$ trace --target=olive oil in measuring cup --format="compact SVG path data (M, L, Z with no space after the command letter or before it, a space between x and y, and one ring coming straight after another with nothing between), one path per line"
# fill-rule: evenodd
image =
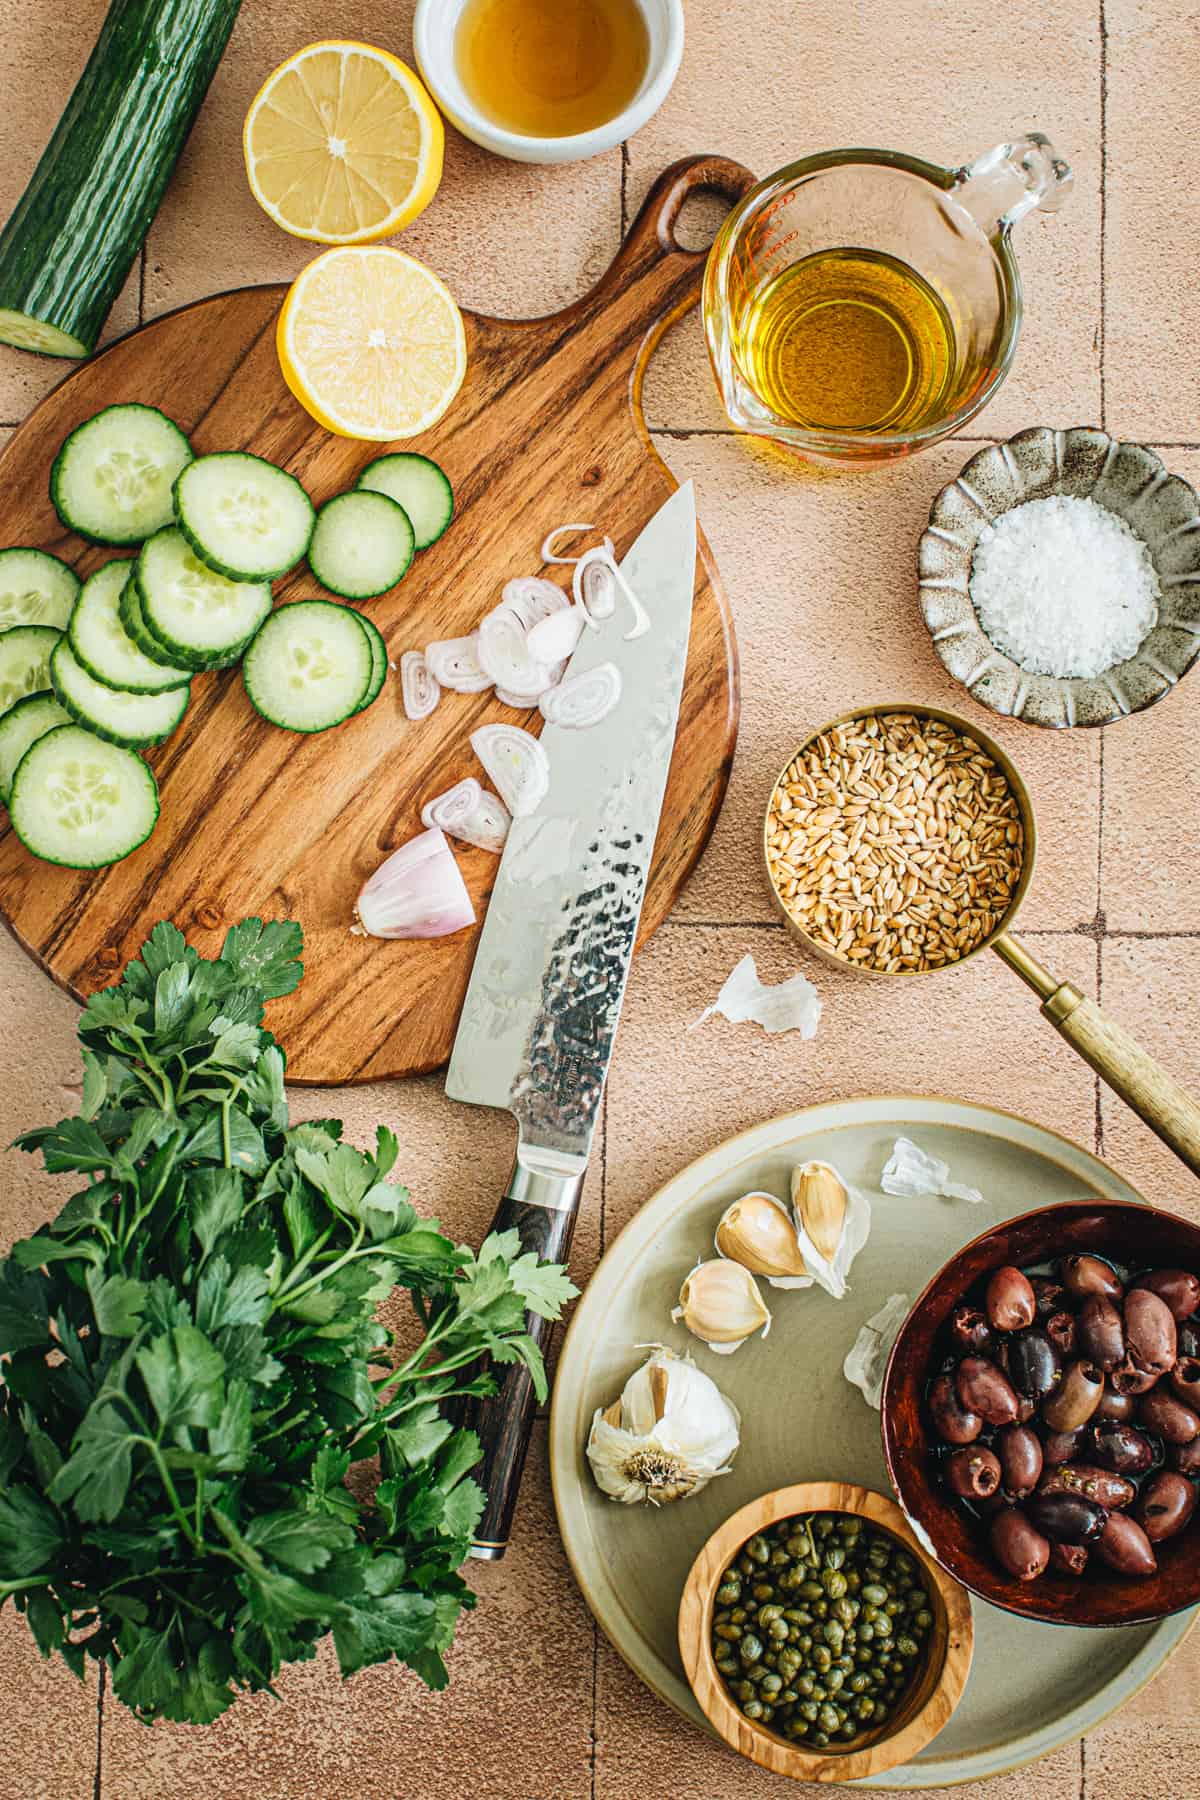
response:
M953 410L982 371L960 366L952 321L941 295L907 263L883 251L833 247L800 258L752 292L738 324L736 354L747 379L762 401L786 423L821 432L876 434L909 432Z
M474 105L497 127L520 135L539 138L574 136L606 124L628 108L642 85L649 64L650 40L646 19L638 0L467 0L455 33L455 59L461 81Z

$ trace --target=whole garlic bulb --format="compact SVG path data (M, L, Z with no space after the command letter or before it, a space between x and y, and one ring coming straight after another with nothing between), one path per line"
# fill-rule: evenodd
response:
M672 1319L683 1322L691 1332L718 1354L731 1354L749 1337L759 1332L765 1336L771 1324L771 1314L763 1301L753 1274L740 1263L722 1257L698 1263L684 1281Z
M796 1231L783 1204L764 1191L753 1191L732 1202L722 1215L715 1234L715 1246L720 1256L737 1262L753 1274L765 1277L772 1286L779 1288L803 1288L813 1285L813 1277L807 1273Z
M696 1494L713 1477L727 1472L740 1443L740 1419L736 1409L722 1394L710 1377L685 1356L681 1357L664 1348L656 1348L645 1364L629 1378L618 1400L595 1413L585 1452L601 1491L624 1504L663 1504Z

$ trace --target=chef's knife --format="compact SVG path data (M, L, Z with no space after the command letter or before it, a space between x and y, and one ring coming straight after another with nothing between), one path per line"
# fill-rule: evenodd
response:
M674 742L691 624L696 550L695 496L690 482L673 494L644 529L620 567L650 620L649 630L631 638L634 610L618 591L612 614L584 636L569 665L572 675L611 661L622 678L620 702L599 724L582 732L547 724L541 738L550 763L550 791L534 816L513 821L488 909L448 1071L448 1097L511 1111L519 1124L516 1163L492 1229L518 1231L524 1246L551 1260L566 1260L636 937ZM482 1439L483 1461L475 1473L489 1496L472 1554L493 1561L504 1555L535 1409L532 1382L523 1366L508 1367L496 1396L469 1404L465 1419ZM530 1314L527 1328L544 1350L552 1327Z

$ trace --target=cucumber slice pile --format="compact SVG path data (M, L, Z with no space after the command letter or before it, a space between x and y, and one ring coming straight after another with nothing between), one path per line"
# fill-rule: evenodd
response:
M159 802L155 778L143 759L79 726L66 723L44 733L25 751L15 771L9 801L11 823L22 844L42 860L75 868L98 868L126 857L149 837L158 818Z
M243 662L243 678L248 698L261 716L286 729L306 733L320 732L342 722L360 709L367 697L374 669L372 642L354 610L325 601L301 601L277 609L260 629Z
M50 473L50 497L63 524L88 540L117 546L138 543L171 521L173 512L172 491L178 475L194 458L188 439L175 423L155 408L134 403L108 407L76 428L63 443Z
M272 595L269 581L233 581L203 562L181 530L171 526L153 537L143 546L136 563L137 604L141 622L150 637L178 662L195 669L222 666L236 660L271 610Z
M0 720L0 800L8 804L15 771L25 752L38 738L59 725L71 723L70 716L52 694L43 692L31 695L16 703Z
M152 694L188 685L190 670L166 665L147 656L127 632L120 615L119 602L131 575L130 564L122 559L108 563L93 574L83 586L68 626L67 637L76 662L96 681L108 687L137 694Z
M50 659L50 679L55 695L74 719L108 742L128 747L147 746L161 742L176 729L186 710L190 694L187 686L176 686L158 694L143 694L117 690L93 678L78 662L67 638L61 638Z
M0 714L4 713L19 701L31 694L47 690L51 685L49 671L51 656L62 635L61 631L45 626L30 625L14 627L0 634Z
M212 569L234 581L255 582L282 576L305 556L312 538L315 512L307 493L296 478L263 459L241 451L204 456L186 466L175 485L174 508L179 527L200 558Z
M402 506L412 523L416 550L424 550L440 538L451 521L454 509L453 489L444 471L430 459L414 452L398 452L379 457L370 462L358 477L357 489L383 493Z
M350 607L323 600L295 601L273 612L272 582L306 557L317 580L345 600L367 600L389 591L407 574L415 553L438 540L454 513L453 488L438 464L411 451L377 457L364 469L355 488L330 500L318 515L299 480L261 457L237 450L196 457L184 432L155 407L129 403L107 407L69 433L50 470L50 498L65 527L95 544L139 547L134 560L112 559L83 583L58 557L29 545L0 550L0 792L22 844L44 860L80 868L100 867L130 854L148 837L158 816L158 786L135 749L160 743L177 728L187 708L193 675L223 669L243 658L244 689L258 714L287 730L314 734L341 723L372 704L383 688L390 662L378 627Z
M80 583L73 571L57 557L35 548L15 547L0 551L0 631L21 625L44 625L60 630L66 627L80 589Z
M414 529L403 506L382 493L355 490L333 497L319 512L308 553L309 566L320 583L331 592L350 599L370 599L388 591L402 579L411 564L415 547Z

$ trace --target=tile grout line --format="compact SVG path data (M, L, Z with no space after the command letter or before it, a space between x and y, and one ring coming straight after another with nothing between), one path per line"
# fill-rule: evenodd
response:
M628 203L628 181L630 165L630 155L628 141L623 141L620 147L620 209L622 238L623 240L629 228Z
M1101 430L1107 429L1106 334L1106 259L1108 150L1107 145L1107 98L1108 56L1106 0L1098 0L1099 65L1100 182L1099 255L1099 309L1098 332L1100 416ZM1105 916L1103 870L1106 731L1099 732L1096 894L1095 984L1097 1006L1102 1004L1104 945L1107 934L1107 921ZM1103 1083L1098 1074L1094 1080L1094 1130L1096 1153L1102 1157L1104 1153ZM1080 1744L1080 1800L1084 1800L1086 1792L1086 1755L1082 1738Z
M1107 429L1106 337L1106 277L1107 223L1106 214L1108 159L1107 128L1108 40L1106 0L1098 0L1100 113L1100 208L1099 231L1100 291L1099 336L1100 422L1102 431Z

